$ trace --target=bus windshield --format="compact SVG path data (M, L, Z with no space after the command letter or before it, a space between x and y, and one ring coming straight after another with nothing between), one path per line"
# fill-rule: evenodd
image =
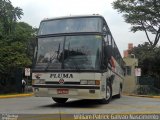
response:
M39 30L38 35L42 35L55 34L66 33L70 33L87 32L101 32L102 23L102 19L98 17L88 17L86 18L73 18L63 19L51 20L43 21L41 22Z
M82 35L80 36L67 36L53 37L39 38L38 43L38 48L37 63L35 67L43 69L50 70L64 69L69 70L73 69L74 71L75 69L82 70L96 70L100 69L100 60L102 45L102 40L101 36L97 35Z

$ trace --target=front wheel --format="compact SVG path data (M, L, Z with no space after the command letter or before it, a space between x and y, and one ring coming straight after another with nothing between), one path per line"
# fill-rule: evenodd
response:
M108 104L110 101L112 97L112 88L110 83L107 83L106 88L106 98L103 98L101 101L102 104Z
M69 99L67 98L54 98L52 97L53 100L57 103L63 104L64 103Z

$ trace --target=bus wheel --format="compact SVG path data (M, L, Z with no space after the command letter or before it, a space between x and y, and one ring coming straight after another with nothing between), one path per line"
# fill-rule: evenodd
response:
M101 103L106 104L108 104L110 101L112 97L112 88L110 83L107 83L106 88L106 98L103 98L101 101Z
M52 97L53 100L57 103L63 104L64 103L69 99L67 98L54 98Z

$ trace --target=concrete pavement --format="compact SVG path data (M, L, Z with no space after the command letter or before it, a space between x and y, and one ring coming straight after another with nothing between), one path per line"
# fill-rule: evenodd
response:
M0 99L0 113L19 114L67 114L81 114L79 113L88 114L139 114L137 113L146 114L160 114L160 108L159 103L160 105L160 99L147 98L143 97L124 96L123 95L121 99L113 98L109 104L101 104L96 100L88 100L70 99L64 104L58 104L53 101L52 98L42 97L36 97L32 96L34 97L25 97L8 99Z
M22 93L24 94L20 93L22 94L10 94L4 95L0 95L0 99L5 98L10 98L23 97L33 96L35 94L31 93ZM160 96L155 96L143 95L129 94L125 94L123 95L130 96L141 97L152 98L156 98L160 99Z

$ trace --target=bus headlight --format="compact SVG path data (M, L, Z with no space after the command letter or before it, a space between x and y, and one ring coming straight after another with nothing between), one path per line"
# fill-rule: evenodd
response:
M45 84L45 80L43 79L36 79L32 81L32 84Z
M100 85L100 80L80 80L80 84L83 85Z
M95 85L95 80L88 80L88 85Z
M80 80L80 84L85 85L89 84L88 83L88 81L86 80Z

